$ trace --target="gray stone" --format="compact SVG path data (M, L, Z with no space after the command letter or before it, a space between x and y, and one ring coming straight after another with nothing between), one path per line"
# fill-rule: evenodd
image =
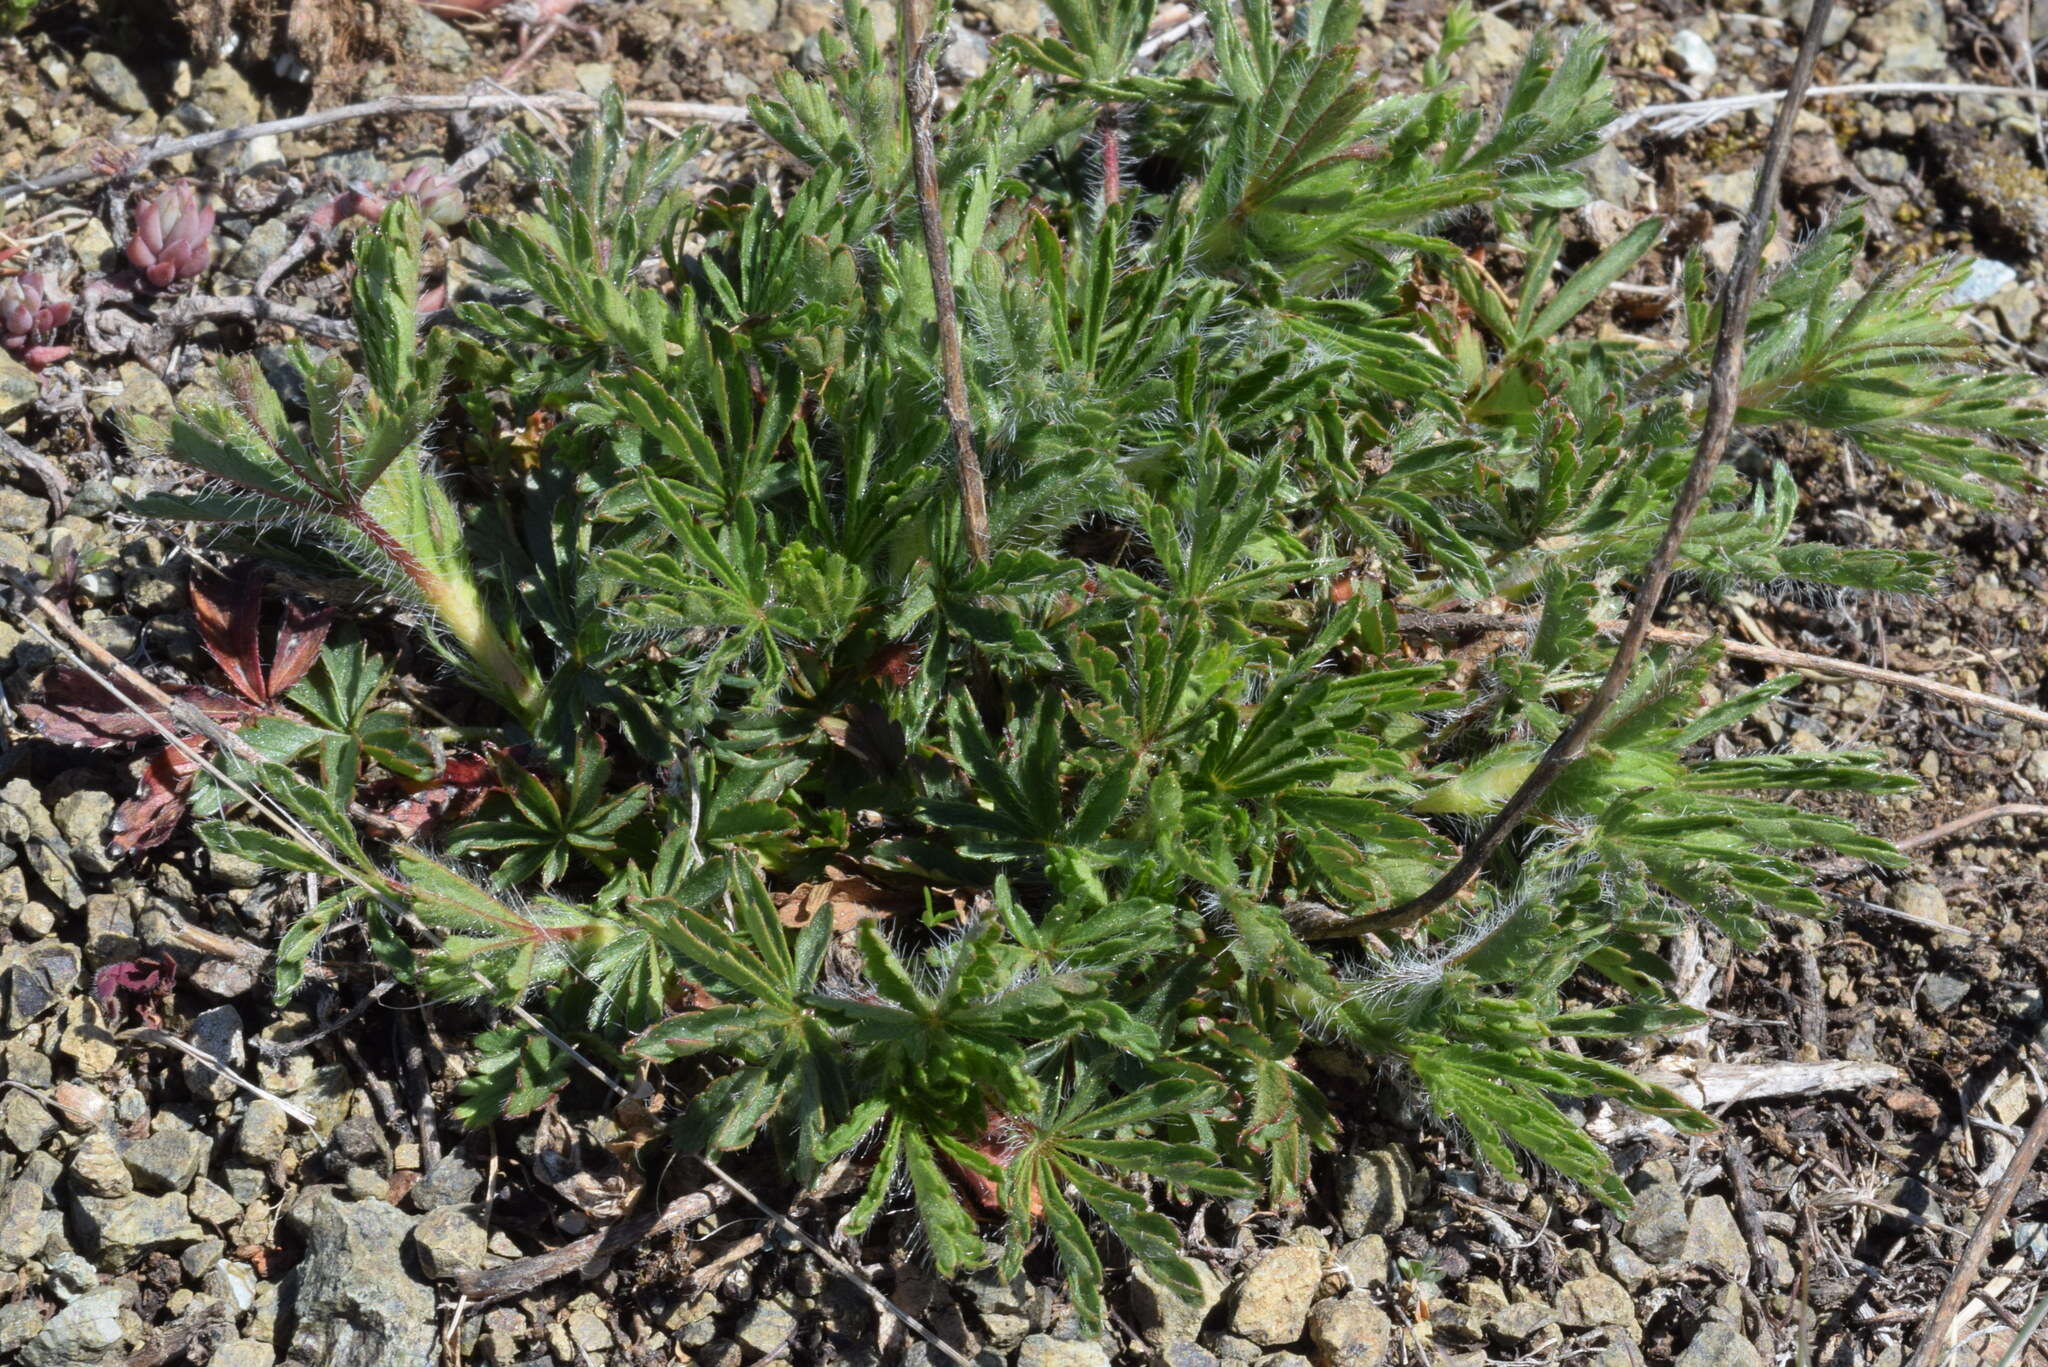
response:
M1859 172L1871 181L1889 185L1903 184L1910 176L1910 165L1904 154L1890 148L1875 146L1869 146L1857 150L1851 158Z
M204 1231L191 1221L185 1196L175 1193L157 1197L139 1194L109 1199L80 1195L72 1203L72 1227L82 1250L105 1271L124 1270L149 1249L180 1246L204 1237Z
M202 1174L195 1180L188 1195L189 1210L195 1219L217 1227L228 1225L241 1217L244 1205L231 1193Z
M961 1288L972 1301L985 1338L991 1346L1006 1350L1012 1348L1039 1325L1036 1321L1037 1306L1029 1280L1021 1275L1005 1280L994 1269L987 1269L966 1280Z
M1945 973L1931 973L1923 979L1919 988L1919 996L1928 1008L1937 1015L1954 1011L1970 993L1972 984L1968 979Z
M1205 1342L1224 1364L1249 1364L1264 1351L1262 1345L1229 1333L1212 1333L1205 1336Z
M133 657L139 646L142 623L137 619L126 616L103 616L98 618L89 617L84 623L85 635L112 655L125 659Z
M1588 190L1596 198L1626 209L1635 206L1643 198L1644 176L1612 143L1603 143L1602 147L1579 165L1586 178Z
M136 957L142 947L137 939L133 910L127 898L113 894L93 894L85 902L85 945L89 963L96 968L111 962Z
M1434 1305L1430 1316L1433 1335L1448 1339L1475 1342L1485 1337L1492 1318L1491 1310L1456 1301L1444 1301Z
M798 1326L797 1318L787 1309L771 1301L761 1301L752 1306L746 1313L734 1334L737 1341L757 1354L767 1354L785 1346Z
M1232 1332L1255 1343L1270 1347L1298 1341L1321 1281L1323 1257L1317 1250L1296 1245L1283 1245L1268 1249L1238 1281L1230 1321Z
M0 1360L14 1360L14 1355L41 1331L44 1324L44 1316L41 1308L32 1298L13 1301L0 1306Z
M443 1155L411 1189L409 1199L416 1209L425 1212L444 1206L464 1204L472 1199L483 1182L483 1176L456 1154L451 1152Z
M1910 915L1947 924L1950 918L1945 896L1940 887L1930 882L1912 881L1899 884L1891 890L1890 902L1893 907Z
M275 1367L276 1361L275 1349L271 1345L245 1338L233 1341L215 1350L209 1361L209 1367Z
M121 1147L121 1155L133 1176L136 1188L146 1192L184 1192L207 1167L213 1141L193 1130L174 1123L160 1123L148 1137L131 1141Z
M106 835L117 805L116 801L110 794L93 789L82 789L58 799L51 808L54 824L70 847L74 861L88 872L104 875L115 872L116 864L106 853Z
M1319 1367L1375 1367L1385 1359L1393 1339L1393 1326L1387 1314L1365 1292L1356 1292L1318 1302L1309 1313L1306 1326Z
M203 1283L207 1291L229 1307L237 1318L254 1307L259 1287L259 1280L253 1267L244 1262L230 1259L222 1261L205 1275Z
M409 59L448 71L458 71L467 67L473 55L468 41L456 27L417 6L404 6L403 29L400 41L401 50Z
M347 1168L343 1175L342 1187L350 1199L368 1201L384 1199L388 1195L390 1187L389 1178L372 1167L356 1166Z
M87 1134L73 1154L69 1167L69 1176L72 1187L82 1194L107 1199L116 1199L134 1192L134 1180L115 1140L103 1132Z
M0 1101L0 1141L18 1154L27 1155L36 1151L56 1132L57 1124L50 1112L38 1099L27 1092L9 1087Z
M282 254L293 238L293 233L283 218L271 218L256 226L228 262L226 268L229 275L237 279L254 280Z
M34 785L24 779L15 779L0 788L0 838L19 850L44 886L66 907L76 908L84 904L85 894L68 850Z
M716 9L730 27L740 32L767 33L776 26L779 8L778 0L717 0Z
M123 113L136 114L147 113L150 108L149 100L134 72L121 60L110 53L92 52L82 57L81 64L90 88L110 106Z
M1570 1328L1588 1328L1607 1325L1622 1326L1632 1338L1640 1333L1629 1293L1612 1277L1596 1273L1569 1281L1559 1289L1556 1300L1558 1322Z
M306 1255L287 1277L280 1294L278 1330L294 1358L333 1367L378 1367L429 1362L436 1346L435 1294L408 1272L405 1246L414 1220L384 1201L344 1202L325 1189L309 1189L289 1209L286 1220L305 1242Z
M1349 1241L1336 1251L1335 1261L1348 1274L1351 1289L1360 1289L1386 1283L1391 1277L1391 1260L1384 1237L1374 1234Z
M1483 82L1516 70L1522 62L1527 50L1530 34L1528 30L1511 23L1494 13L1484 12L1478 16L1479 22L1475 42L1462 53L1465 73L1469 78Z
M46 499L20 490L0 488L0 529L25 536L32 536L43 531L51 519L51 506Z
M225 1251L224 1241L218 1238L207 1238L191 1245L180 1254L180 1266L188 1280L198 1281L220 1261Z
M277 1326L281 1310L281 1289L279 1281L268 1281L259 1286L256 1302L242 1326L242 1337L274 1345L278 1336Z
M1538 1300L1524 1300L1510 1305L1494 1313L1488 1326L1488 1333L1499 1342L1510 1345L1518 1343L1557 1323L1556 1313L1546 1304Z
M1698 33L1690 29L1681 29L1672 34L1666 44L1666 54L1684 79L1696 86L1703 86L1718 73L1718 61L1711 45Z
M1943 0L1888 0L1853 24L1858 43L1878 55L1877 78L1891 80L1918 80L1948 75L1949 65L1949 38Z
M956 24L948 34L940 58L943 69L954 78L962 81L974 79L985 73L988 67L990 50L988 39L978 31Z
M1751 1252L1725 1198L1718 1196L1707 1196L1693 1201L1687 1233L1681 1256L1683 1262L1715 1265L1737 1282L1746 1281L1751 1265Z
M13 1271L43 1256L54 1242L62 1242L63 1218L60 1212L53 1210L36 1210L16 1215L0 1225L0 1271Z
M2041 311L2041 299L2034 289L2025 285L2016 285L1999 292L1990 302L2001 328L2007 336L2023 343L2030 340L2035 336L2037 321Z
M241 1016L233 1006L223 1004L204 1011L194 1020L190 1033L190 1042L231 1073L239 1073L245 1059ZM194 1097L217 1102L232 1098L239 1090L232 1078L189 1057L181 1056L181 1065L187 1089Z
M1680 1256L1686 1241L1687 1219L1684 1197L1668 1164L1651 1162L1631 1177L1628 1185L1634 1194L1634 1205L1621 1230L1621 1238L1653 1264L1664 1264Z
M101 1280L91 1264L74 1252L66 1251L48 1257L46 1261L46 1273L53 1292L60 1300L68 1302L97 1288Z
M245 1206L263 1197L269 1188L269 1177L263 1169L236 1165L226 1167L219 1172L222 1182L231 1199Z
M1175 1342L1191 1342L1197 1338L1206 1319L1222 1299L1228 1287L1221 1276L1205 1263L1197 1260L1191 1261L1201 1288L1199 1299L1191 1304L1153 1274L1143 1263L1134 1263L1127 1293L1134 1321L1148 1345L1157 1350Z
M205 114L208 127L237 127L260 121L264 112L261 100L248 80L231 63L219 62L208 68L200 77L191 95L191 103Z
M7 1030L16 1033L58 1006L75 988L82 972L79 951L71 945L54 943L15 947L0 952L0 998L4 998L4 1019Z
M1032 1334L1024 1339L1015 1356L1015 1367L1109 1367L1109 1357L1101 1343L1091 1340L1062 1340L1047 1334Z
M1344 1155L1339 1162L1336 1193L1340 1228L1347 1240L1374 1233L1392 1233L1406 1221L1409 1189L1413 1179L1413 1166L1404 1149L1388 1148Z
M94 1367L115 1357L125 1340L123 1312L127 1298L133 1295L132 1289L109 1287L78 1298L54 1315L36 1336L21 1349L19 1367Z
M116 372L118 387L113 393L93 395L87 406L96 416L124 418L137 414L164 419L170 416L176 403L170 389L156 372L140 362L130 361L121 363Z
M1734 1327L1720 1320L1709 1320L1702 1324L1687 1347L1676 1360L1677 1367L1763 1367L1763 1359L1751 1342Z
M236 1131L235 1152L256 1164L267 1164L275 1160L284 1150L288 1141L291 1120L282 1107L263 1097L251 1101Z
M1961 281L1949 292L1950 302L1965 304L1984 302L2015 283L2019 274L2011 264L1989 258L1977 257L1971 259L1968 270Z
M41 393L41 382L37 375L4 351L0 351L0 421L9 420L26 411L38 401Z
M488 1257L489 1232L472 1207L445 1205L422 1217L411 1231L412 1245L423 1273L431 1280L448 1280L466 1272L481 1270Z
M0 1075L10 1081L41 1090L53 1088L55 1072L45 1041L48 1031L30 1029L0 1045ZM61 1123L68 1123L67 1111L52 1096L51 1107Z
M314 1116L313 1132L324 1141L348 1115L354 1093L347 1070L339 1065L327 1065L313 1070L297 1090L294 1100Z
M1196 1343L1172 1343L1157 1351L1155 1358L1160 1367L1221 1367L1221 1359L1207 1349Z

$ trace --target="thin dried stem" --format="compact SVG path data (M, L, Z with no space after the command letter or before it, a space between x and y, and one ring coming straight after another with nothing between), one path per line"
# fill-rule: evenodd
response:
M172 1049L230 1082L239 1089L253 1096L271 1102L288 1116L310 1129L317 1124L317 1118L304 1108L244 1078L204 1051L178 1037L160 1029L146 1027L127 1031L121 1037Z
M559 1278L583 1271L593 1265L678 1227L700 1220L731 1199L733 1192L721 1185L716 1185L675 1198L656 1213L621 1222L560 1247L498 1266L458 1275L455 1286L471 1307L481 1308L526 1293Z
M1789 89L1750 93L1687 101L1644 105L1621 113L1603 132L1610 141L1639 124L1649 123L1657 133L1673 135L1691 131L1722 118L1770 106L1788 98ZM2048 96L2047 90L1975 83L1929 82L1869 82L1811 87L1804 94L1809 99L1922 95L1940 97L2007 97L2039 103Z
M397 95L285 118L214 130L202 134L115 151L108 164L86 164L0 188L0 204L112 175L130 176L169 159L271 135L299 132L342 122L413 113L469 114L519 109L595 112L600 102L579 92L552 92L541 94ZM624 105L627 115L719 124L745 124L752 118L745 106L676 101L627 100Z
M1580 754L1625 687L1652 628L1652 620L1672 574L1687 530L1706 500L1734 423L1748 318L1755 290L1761 253L1801 97L1808 86L1831 0L1814 0L1784 101L1772 128L1735 261L1722 290L1721 317L1699 443L1657 549L1643 575L1635 606L1618 640L1610 666L1592 698L1545 753L1481 835L1469 844L1454 865L1423 894L1401 905L1359 920L1355 933L1390 930L1417 922L1459 895L1552 784Z
M1956 1262L1948 1282L1927 1323L1927 1328L1906 1367L1931 1367L1948 1353L1947 1333L1974 1286L1976 1276L2020 1189L2028 1177L2044 1143L2048 1143L2048 1098L2044 1098L1970 1237Z
M970 558L977 565L988 562L990 549L985 483L973 435L947 241L940 201L933 130L937 94L932 37L920 31L919 5L904 4L902 55L907 110L910 121L912 168L924 246L933 289L945 405L954 442L965 537Z
M1820 655L1723 638L1718 645L1727 656L1837 677L1862 680L1943 699L1970 708L2010 716L2034 726L2048 728L2048 711L2020 702L1907 673ZM1468 633L1490 631L1530 632L1536 629L1541 619L1533 615L1478 613L1400 613L1402 629L1425 633ZM1646 633L1648 641L1696 647L1715 639L1703 633L1652 626ZM1627 621L1609 620L1595 624L1602 633L1616 634L1626 630Z

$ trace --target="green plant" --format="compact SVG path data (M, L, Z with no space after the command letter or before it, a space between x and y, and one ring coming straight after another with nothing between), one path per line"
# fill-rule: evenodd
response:
M1608 664L1601 630L1656 542L1690 458L1717 306L1697 255L1681 271L1676 336L1602 340L1586 325L1603 292L1658 245L1649 223L1557 279L1583 158L1611 113L1598 38L1540 39L1493 118L1448 77L1474 16L1456 9L1415 94L1379 98L1346 43L1358 14L1335 0L1299 6L1288 31L1215 3L1213 74L1128 72L1146 6L1073 0L1058 40L1011 44L936 125L938 216L957 292L966 394L986 477L989 557L967 554L902 80L857 5L819 80L788 74L755 118L808 172L786 196L692 202L676 181L695 145L627 151L617 100L566 162L512 133L506 150L541 192L531 213L467 226L525 302L473 303L415 359L416 214L398 204L361 244L355 298L370 392L353 401L338 361L311 365L304 438L253 369L236 371L232 400L175 423L169 449L228 487L155 506L308 532L421 607L536 767L448 844L495 864L497 890L408 849L384 872L357 847L341 791L276 769L255 777L349 854L352 881L287 937L297 963L354 908L391 970L447 995L533 1001L593 1055L672 1067L697 1090L674 1140L705 1153L771 1144L806 1178L846 1153L873 1160L851 1229L906 1186L942 1271L1000 1256L1014 1268L1046 1230L1085 1318L1100 1316L1098 1232L1178 1287L1192 1282L1158 1202L1193 1191L1298 1202L1338 1127L1303 1050L1334 1044L1396 1065L1500 1168L1527 1154L1622 1204L1627 1196L1559 1099L1605 1098L1699 1128L1705 1119L1601 1055L1599 1043L1691 1024L1654 945L1695 913L1752 945L1772 915L1822 913L1797 856L1818 849L1895 863L1888 846L1783 794L1903 789L1872 751L1716 756L1706 745L1792 688L1790 675L1705 706L1716 651L1658 651L1469 894L1388 942L1363 931L1451 864L1458 835L1506 799ZM1753 312L1741 422L1826 428L1906 476L1975 502L2025 475L2005 446L2048 436L2026 381L1980 369L1942 300L1956 273L1936 265L1855 288L1864 227L1852 209L1802 245ZM1783 579L1855 589L1925 589L1929 557L1791 540L1799 490L1762 440L1718 475L1680 560L1700 584ZM1411 644L1402 615L1493 598L1541 609L1538 628L1462 673ZM548 1041L497 1033L470 1082L464 1116L529 1112L572 1080ZM465 453L488 494L463 518L423 450L444 381L477 430ZM1093 187L1101 113L1113 103L1135 168L1113 202ZM796 890L856 882L893 898L804 920ZM1522 267L1504 276L1452 243L1452 228ZM538 462L497 436L554 422Z

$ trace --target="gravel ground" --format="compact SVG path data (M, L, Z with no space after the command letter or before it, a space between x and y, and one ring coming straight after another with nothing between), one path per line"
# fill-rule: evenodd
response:
M478 1018L377 990L371 964L333 963L284 1011L271 1006L266 953L300 894L182 838L138 859L108 845L115 808L135 790L128 755L67 750L36 738L9 708L0 792L0 1364L402 1367L426 1361L591 1364L934 1361L937 1355L746 1202L706 1200L683 1221L492 1303L491 1277L615 1222L606 1145L631 1147L642 1119L580 1096L538 1119L465 1136L446 1114ZM1777 1079L1784 1094L1720 1104L1722 1132L1696 1140L1593 1115L1639 1196L1626 1222L1549 1182L1509 1183L1485 1171L1383 1079L1325 1061L1349 1138L1298 1215L1223 1205L1179 1212L1210 1276L1208 1305L1186 1308L1141 1277L1113 1273L1111 1329L1084 1340L1051 1275L936 1283L901 1218L842 1256L974 1363L1026 1367L1587 1363L1602 1367L1901 1363L2044 1092L2034 1061L2045 1036L2048 826L2024 809L1925 844L1907 874L1837 878L1841 915L1753 956L1707 937L1669 947L1714 1024L1636 1061L1703 1086ZM442 20L399 0L361 6L363 29L296 47L251 6L161 5L161 13L63 4L0 52L7 90L0 184L118 154L143 139L248 123L357 95L467 89L522 57L511 24ZM224 352L275 357L284 329L225 318L164 330L117 303L96 338L35 373L0 355L0 566L53 582L92 641L154 674L206 678L185 581L207 552L120 510L161 475L120 441L123 414L162 414ZM2032 499L1981 516L1887 486L1848 452L1788 450L1810 496L1806 535L1943 551L1954 563L1947 593L1928 601L1728 594L1681 605L1699 626L2048 705L2048 514ZM1805 115L1784 191L1802 228L1862 196L1887 256L1961 252L1976 262L1966 286L1987 345L2038 360L2048 211L2042 130L2021 97L1825 100ZM507 81L516 90L624 90L645 99L738 102L811 55L832 11L818 0L629 0L581 10ZM1926 782L1919 794L1839 805L1898 840L1995 806L2048 801L2048 734L1910 691L1815 679L1744 738L1764 747L1878 742ZM197 179L219 209L210 295L244 294L327 198L475 148L490 128L416 116L249 141L162 168ZM1487 13L1466 74L1496 83L1540 23L1602 22L1612 30L1624 106L1772 89L1789 63L1800 6L1509 4ZM1728 254L1767 117L1743 113L1681 132L1636 125L1590 166L1599 200L1572 223L1585 252L1651 211L1672 216L1676 243ZM2048 19L2025 4L1891 0L1837 13L1820 81L1974 81L2024 89ZM130 193L96 182L0 207L1 249L72 288L112 266ZM1957 1362L1997 1363L2014 1343L2048 1267L2048 1187L2023 1183L1965 1314ZM1429 46L1443 6L1379 3L1361 39L1397 89ZM53 651L12 612L0 616L0 687L11 704L32 697ZM947 58L956 75L980 69L992 34L1039 23L1035 4L973 3ZM324 245L278 286L280 303L338 317L344 254ZM758 137L735 127L716 134L706 182L781 174ZM1618 323L1655 319L1672 261L1646 260L1615 299ZM707 1185L680 1162L639 1198L645 1210ZM798 1224L827 1238L841 1196L829 1190L794 1208ZM247 29L228 61L200 9ZM741 1173L773 1204L796 1197L765 1167ZM471 196L486 208L509 193L487 171ZM458 238L445 262L455 289L471 261Z

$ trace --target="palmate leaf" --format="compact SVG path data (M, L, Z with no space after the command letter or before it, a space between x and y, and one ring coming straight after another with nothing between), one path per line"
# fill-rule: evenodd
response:
M569 1083L569 1059L544 1036L518 1026L483 1032L475 1041L477 1056L467 1076L457 1085L458 1098L452 1113L466 1128L481 1129L500 1119L517 1119L536 1113Z
M1064 1102L1010 1122L1012 1138L1001 1163L999 1194L1008 1229L1002 1274L1014 1277L1032 1243L1032 1230L1041 1218L1059 1254L1076 1309L1091 1328L1102 1324L1101 1260L1081 1212L1083 1208L1134 1258L1190 1302L1200 1294L1201 1282L1179 1252L1179 1234L1170 1221L1146 1208L1146 1198L1118 1183L1132 1177L1152 1178L1177 1188L1229 1199L1249 1198L1259 1192L1258 1184L1220 1164L1214 1152L1200 1145L1137 1137L1148 1127L1185 1122L1191 1114L1222 1102L1221 1087L1169 1078L1103 1104L1087 1086Z
M448 849L455 854L495 853L500 856L492 879L499 887L512 887L536 878L546 887L565 875L573 856L608 870L621 850L621 833L646 807L647 791L640 786L615 795L606 791L611 764L594 745L578 749L570 772L554 788L503 751L496 766L505 789L501 814L461 825L449 834Z
M595 944L600 943L608 928L603 920L569 904L545 900L527 906L500 899L459 874L417 853L406 851L397 855L398 878L392 891L420 921L443 937L426 960L423 984L436 995L458 999L485 996L510 1003L553 984Z

